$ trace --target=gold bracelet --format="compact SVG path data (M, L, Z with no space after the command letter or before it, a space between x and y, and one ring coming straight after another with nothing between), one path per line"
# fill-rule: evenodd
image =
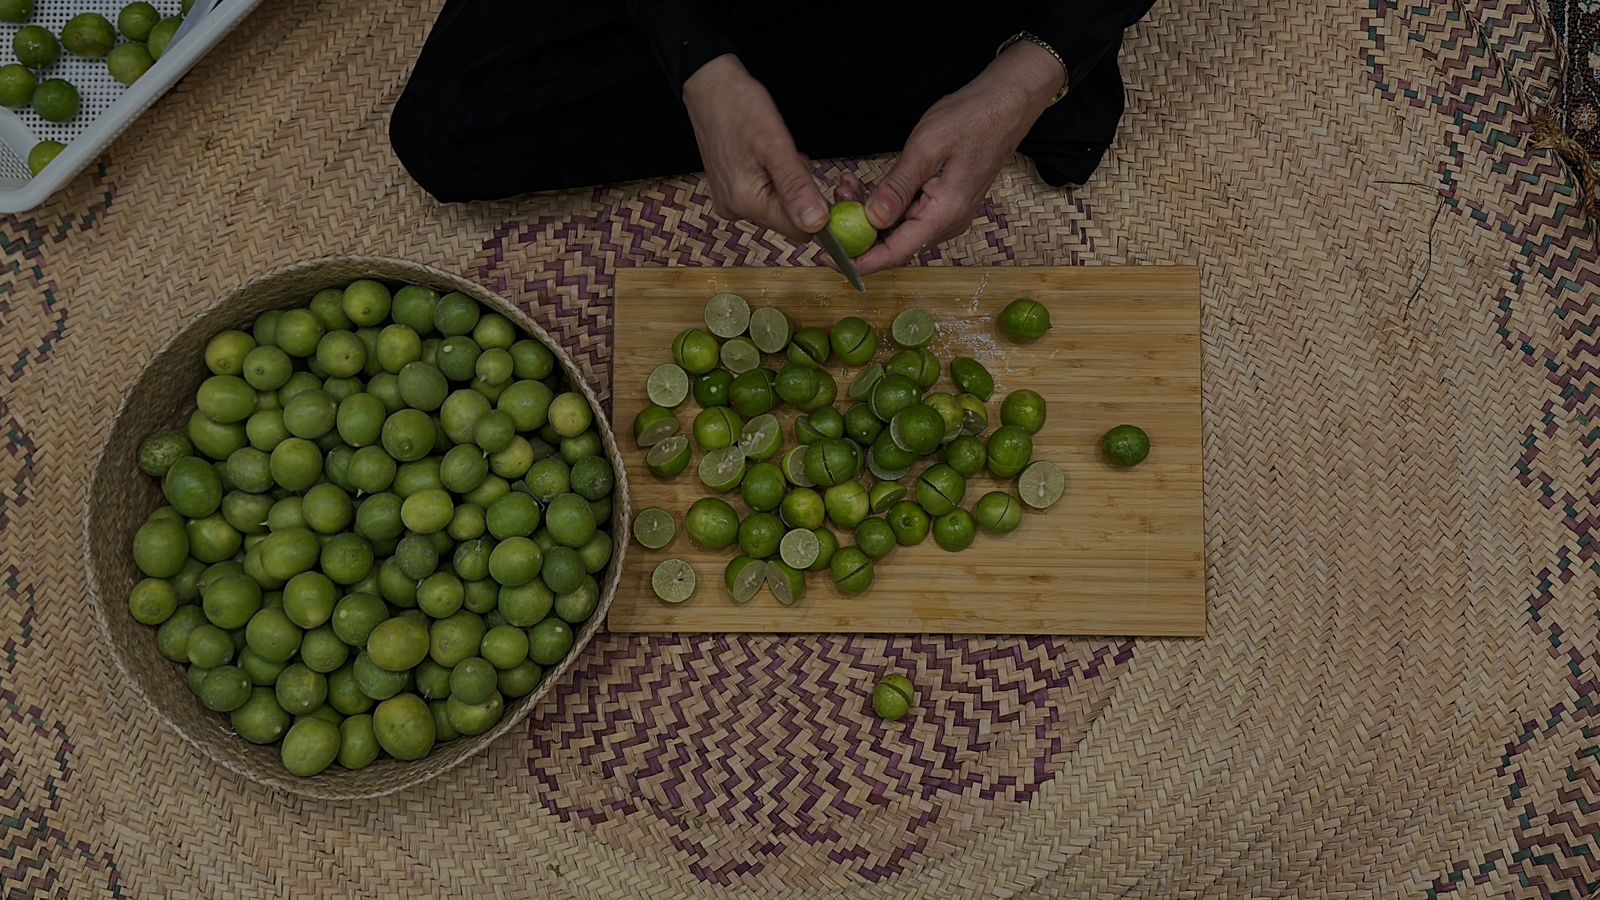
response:
M1059 102L1068 94L1070 85L1070 74L1066 63L1059 53L1047 42L1037 35L1027 31L1022 31L1007 39L997 48L996 57L1012 46L1020 41L1026 41L1042 49L1058 62L1062 69L1063 79L1061 87L1050 99L1049 104L1054 105Z

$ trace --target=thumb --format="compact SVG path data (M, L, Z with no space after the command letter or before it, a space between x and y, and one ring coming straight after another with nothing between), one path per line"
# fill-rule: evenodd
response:
M778 194L780 203L789 220L808 233L814 234L828 223L828 208L805 159L796 152L778 155L768 163L768 170L772 183Z
M895 164L873 189L866 205L867 216L871 224L880 230L887 229L901 219L924 184L938 172L940 162L930 154L919 150L914 141L908 144Z

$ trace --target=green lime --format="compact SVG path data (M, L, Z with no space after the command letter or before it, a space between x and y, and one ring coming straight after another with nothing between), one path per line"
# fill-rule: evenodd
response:
M377 358L382 371L398 374L409 364L420 360L422 349L421 337L414 328L401 324L392 324L383 328L379 334L376 349Z
M802 364L791 363L779 371L774 386L777 396L785 402L795 405L807 404L818 392L823 374L818 368Z
M295 663L286 667L280 674L275 686L275 699L284 710L292 715L304 715L312 712L321 706L326 699L327 681L325 676L300 663Z
M264 494L253 494L234 491L225 495L220 508L224 521L242 534L261 536L267 532L266 519L272 505L271 498Z
M369 711L374 704L373 700L365 694L355 676L353 663L348 663L327 674L327 703L338 712L348 716L355 716Z
M878 363L872 363L859 371L848 389L848 396L854 399L863 401L869 399L875 387L884 377L886 373L884 366ZM864 406L859 402L853 409Z
M806 570L810 571L830 571L833 557L839 548L838 539L830 529L820 528L812 531L818 540L819 550L817 558Z
M518 334L516 326L503 316L492 312L482 315L472 331L472 338L478 345L486 350L492 349L505 350L513 346Z
M270 687L275 684L278 677L289 664L285 661L274 662L263 659L247 644L239 653L237 663L247 674L254 685Z
M363 538L353 533L342 533L330 537L322 547L320 562L323 572L338 585L353 585L363 580L373 568L374 556L371 544Z
M330 376L340 378L347 378L360 374L365 366L367 351L361 339L351 331L339 330L329 330L319 340L315 356L317 360Z
M581 583L586 574L584 564L576 549L553 544L545 554L544 561L540 575L545 585L557 594L575 590Z
M364 498L356 509L354 524L356 533L373 541L383 541L397 539L404 529L399 515L404 503L398 495L384 491ZM358 459L353 468L360 464Z
M574 493L564 493L552 499L545 511L545 525L552 538L559 544L574 548L582 546L594 535L597 525L592 507L580 496Z
M349 649L336 635L330 626L324 625L306 633L301 643L300 656L303 663L314 672L325 674L331 673L344 665L348 658Z
M874 579L874 569L872 559L858 547L841 547L833 554L830 564L831 574L838 588L847 593L860 593L871 587Z
M780 560L771 560L764 563L765 581L779 603L785 606L791 606L803 599L806 591L806 578L803 570L791 566Z
M944 423L944 434L941 442L952 440L962 433L965 422L965 411L955 395L944 392L935 392L924 396L923 403L938 412Z
M486 510L485 517L487 529L498 541L517 536L531 535L539 526L541 519L541 508L532 496L521 492L511 492L493 502Z
M342 304L343 293L340 289L330 288L318 292L311 300L308 307L327 330L351 330L353 324L343 311Z
M730 405L731 400L729 394L734 376L726 370L718 368L698 376L695 380L693 392L697 403L704 408Z
M487 579L489 575L489 557L497 541L474 538L457 543L451 557L451 570L462 580L471 581ZM460 601L464 603L465 599L463 586Z
M333 582L321 572L306 571L292 577L284 584L282 613L296 626L307 629L315 628L327 622L334 613L337 597L337 590ZM264 658L272 660L281 658L263 651Z
M117 46L112 48L106 58L109 72L114 80L124 85L131 85L153 66L154 59L146 47L136 42Z
M463 660L477 655L486 630L484 619L476 614L463 609L449 616L433 622L430 632L429 657L437 664L448 668L456 666Z
M1004 491L995 490L985 494L975 506L975 516L977 524L987 533L994 535L1004 535L1014 530L1020 523L1022 510L1021 503Z
M986 448L988 469L996 476L1002 478L1010 478L1018 475L1031 460L1033 447L1032 438L1026 430L1017 425L1005 425L996 430L990 437Z
M930 342L937 332L937 326L931 313L923 307L910 307L898 314L892 322L890 331L892 340L903 349L920 349Z
M825 438L808 446L805 456L805 473L812 483L825 487L839 484L855 477L859 470L859 459L844 440L835 438Z
M879 379L873 387L869 396L869 406L873 414L886 423L890 421L895 414L910 406L920 402L921 391L913 381L901 375L886 374L883 378Z
M286 581L295 575L311 569L316 563L321 551L321 544L313 533L303 528L291 528L273 532L258 546L264 569L270 577Z
M912 501L902 501L892 505L887 514L887 521L893 533L895 542L903 546L911 546L921 543L927 536L931 527L931 519L927 511Z
M297 720L284 736L279 755L283 765L291 774L302 777L309 777L319 774L332 764L338 755L342 740L339 726L325 719L311 717Z
M489 700L479 704L469 704L454 695L444 701L448 720L452 728L462 735L475 735L487 732L499 722L503 714L504 700L497 690L491 695Z
M882 432L884 425L872 412L868 404L863 402L858 402L850 407L844 415L844 434L861 445L868 446L874 443Z
M423 660L413 672L415 688L419 695L428 700L443 699L451 694L450 680L453 670L438 663L430 658Z
M257 744L268 744L276 742L290 727L292 719L278 704L270 688L258 686L252 689L246 701L231 713L230 720L233 731L249 742Z
M805 471L805 461L810 451L808 444L792 448L785 453L782 462L781 467L786 477L791 484L800 487L815 487L815 483Z
M548 421L562 437L575 437L587 431L593 423L593 413L588 403L581 394L574 392L566 392L555 396L551 401L548 411Z
M320 390L309 390L297 394L284 405L282 412L285 427L293 436L313 440L319 438L333 430L336 421L337 405L329 395Z
M680 434L669 437L652 446L646 455L646 465L653 474L661 478L669 478L674 477L686 470L692 457L691 445L688 437Z
M964 509L959 508L935 518L932 531L936 543L945 550L953 552L963 550L971 545L975 537L975 525L972 515Z
M957 396L957 401L963 411L963 423L962 430L970 435L981 436L988 428L988 412L984 401L969 393L964 393Z
M456 541L470 541L480 538L486 533L487 527L486 515L483 508L475 504L469 502L457 505L450 524L446 529L447 536Z
M732 374L737 375L751 371L759 367L761 360L761 352L752 341L743 337L735 337L723 343L719 355L722 366Z
M872 326L864 320L858 317L851 316L840 320L833 328L830 335L830 341L834 354L845 364L851 366L862 365L870 361L878 347L878 336Z
M292 361L288 355L275 346L262 346L251 349L242 360L240 373L249 386L259 391L275 391L287 383L293 371Z
M718 498L706 497L693 502L685 518L685 528L688 535L695 544L710 550L718 551L731 546L738 537L739 519L732 506Z
M690 382L689 376L682 367L669 363L656 367L647 378L646 390L651 403L659 407L673 408L681 404L689 396Z
M270 531L280 531L305 527L302 497L290 494L274 502L268 511L267 526Z
M644 408L635 417L633 423L633 432L636 444L642 449L648 449L661 441L678 433L681 429L681 424L671 410L652 404Z
M276 346L276 327L282 315L280 310L270 310L258 316L252 326L252 334L259 346Z
M314 485L322 473L323 456L315 443L299 437L292 437L282 440L269 454L269 465L274 479L281 488L290 491L303 491Z
M510 384L514 371L514 361L507 350L496 348L488 348L480 353L475 364L475 381L494 386L504 386Z
M397 466L395 478L393 482L393 492L403 499L424 490L443 488L443 483L440 477L440 459L436 457L427 457L420 460L411 461Z
M340 747L336 758L342 768L353 771L363 769L377 759L381 749L377 740L372 715L358 714L345 719L340 724Z
M515 479L524 476L530 469L534 461L534 451L530 442L521 436L515 436L507 446L500 450L492 452L488 459L491 471L496 475L506 479ZM499 414L491 414L487 419Z
M433 450L437 434L434 423L427 413L417 409L404 409L390 415L385 422L381 434L382 447L396 460L407 462L421 459Z
M320 390L323 385L322 379L308 371L298 371L291 374L289 378L276 393L277 399L280 407L299 393L310 390Z
M256 410L256 393L244 379L231 375L213 375L202 382L196 394L196 404L200 412L213 421L226 424L244 421Z
M571 467L570 480L574 492L588 501L596 501L611 495L614 485L614 477L609 463L601 456L586 456L575 461Z
M374 735L382 749L399 760L421 759L433 748L437 735L432 713L424 700L414 694L404 693L382 701L376 707L372 715Z
M225 460L232 452L248 443L244 427L237 423L218 423L197 410L190 417L186 424L185 433L196 450L208 457L219 460Z
M392 303L392 297L388 289L381 283L368 279L361 279L353 282L344 289L341 304L345 315L354 325L366 327L379 325L388 318Z
M368 393L353 393L338 403L334 420L335 427L341 439L348 445L355 448L366 448L377 443L381 438L382 427L388 413L380 399Z
M894 353L885 369L886 373L899 375L906 378L924 389L932 386L938 381L940 374L940 366L938 358L930 351L923 349L907 349Z
M417 590L417 605L424 613L436 619L445 618L462 608L465 597L465 589L460 579L455 575L448 572L436 572L419 583Z
M769 307L763 307L752 312L749 325L749 336L758 349L764 353L781 353L789 343L793 329L790 320L782 311Z
M1023 428L1030 434L1037 434L1044 424L1046 413L1046 406L1044 398L1034 390L1022 389L1007 395L1001 406L1001 420L1004 425L1015 425Z
M736 376L730 386L729 393L731 406L740 416L757 417L768 413L775 407L777 402L771 370L755 368Z
M816 327L807 327L795 332L788 347L787 357L791 362L811 366L824 366L830 360L832 353L829 334L826 330Z
M909 490L903 485L888 481L875 483L869 491L869 499L870 511L874 514L884 513L905 497Z
M153 5L143 0L137 0L123 7L117 18L117 26L122 35L131 41L142 43L148 39L152 28L160 20L160 14ZM25 5L31 9L32 0L9 0L13 7ZM25 21L24 17L14 21Z
M394 321L411 329L419 335L426 335L434 332L434 311L439 298L438 292L426 287L415 285L406 285L394 293L391 302L391 314Z
M847 481L828 488L823 496L828 519L840 527L846 529L854 529L870 513L870 499L866 488L857 481Z
M761 559L765 559L777 553L785 531L784 523L774 514L767 512L756 512L745 518L738 528L739 544L745 555Z
M363 694L373 700L383 700L394 696L411 685L413 678L411 671L391 671L378 667L366 652L360 652L351 667L352 674Z
M190 520L186 528L191 554L199 561L209 563L231 558L240 551L242 536L221 516L216 514L204 518Z
M178 603L178 598L171 584L164 580L158 579L146 578L136 583L130 593L128 603L130 613L135 620L143 624L154 626L166 621L176 610Z
M28 25L19 29L13 37L12 48L18 61L31 69L39 70L48 68L56 63L60 54L60 46L54 34L45 28L37 25Z
M277 346L290 356L304 358L313 356L326 329L319 319L307 309L294 309L283 312L278 322L276 334Z
M983 401L987 401L992 395L994 388L994 378L983 365L974 359L967 357L959 357L951 360L949 364L950 375L953 382L962 392L971 394Z
M434 326L442 335L449 336L470 334L480 319L482 311L478 303L467 295L457 292L451 292L438 300L434 313Z
M894 414L890 421L887 433L895 445L918 456L928 454L938 448L945 435L945 421L938 411L925 403L915 403Z
M735 603L745 603L754 597L766 584L766 569L764 563L752 557L741 555L730 561L724 569L724 583Z
M1048 309L1036 301L1029 298L1018 298L1007 304L1000 314L999 321L1002 330L1015 340L1029 342L1039 339L1051 328L1051 321Z
M825 519L826 509L822 495L809 488L796 488L783 497L779 507L781 519L792 528L815 529L821 527Z
M704 330L692 328L679 333L672 343L672 351L675 363L690 375L699 375L712 370L717 365L720 348L715 338ZM669 406L674 404L660 403Z
M27 21L32 17L34 10L33 0L3 0L0 4L0 22L19 24Z
M497 680L496 666L481 657L472 657L459 662L449 674L448 695L468 704L478 704L487 702L497 689ZM524 647L526 646L526 637L523 637Z
M782 444L782 434L781 425L776 417L769 413L758 415L746 421L742 427L738 445L748 459L757 460L767 460L776 455Z
M189 456L178 460L172 464L163 480L163 493L169 503L183 516L194 518L208 516L215 512L221 502L222 486L219 476L210 464L196 457Z
M585 458L597 456L603 452L603 445L597 431L591 429L577 436L561 438L559 444L559 455L565 461L573 465Z
M760 462L749 467L741 483L741 496L752 509L761 512L768 512L778 508L785 496L787 484L781 470L775 465L765 462Z
M646 507L634 516L633 531L635 539L640 545L652 550L658 550L670 545L676 534L676 526L671 514L665 510L658 507Z
M843 415L831 406L826 406L803 416L796 423L797 434L803 427L821 438L840 438L844 436L845 427Z
M476 365L482 349L471 338L464 335L458 335L443 339L438 346L436 361L437 367L448 378L453 381L473 381L476 377Z
M872 696L873 711L881 718L891 721L897 721L905 717L915 703L915 690L913 684L904 675L892 674L882 679L875 687Z
M538 545L527 537L513 536L499 542L490 554L489 573L496 583L505 586L516 586L525 584L538 577L543 561L543 554Z
M850 200L836 203L831 207L827 229L838 241L842 249L852 258L861 256L877 242L878 231L869 221L863 204L858 201Z
M750 307L743 297L734 293L722 292L713 296L705 307L704 317L708 330L714 335L721 338L732 338L743 334L748 327L750 319Z
M164 622L158 627L157 634L158 650L164 657L173 662L188 663L187 648L188 640L195 629L206 624L204 613L198 606L186 605L180 607Z
M567 655L574 643L574 635L569 623L551 615L528 630L529 646L528 655L534 662L542 666L555 666ZM693 586L691 581L691 594Z
M963 434L945 445L943 454L945 463L963 477L971 477L983 469L987 462L987 451L983 442L974 436Z
M14 109L25 108L31 103L38 78L27 68L19 64L8 64L0 68L0 105Z
M164 476L176 460L192 455L193 447L187 436L180 432L171 431L153 434L142 442L138 452L138 465L146 474L158 477Z
M714 407L704 410L695 417L693 424L693 432L697 445L704 451L720 450L732 446L742 433L743 421L737 413L730 409L722 407Z
M548 615L553 606L556 594L542 581L532 581L525 585L499 588L495 607L508 624L520 627L530 626Z
M478 418L472 430L472 442L478 448L487 453L499 453L510 447L518 438L516 424L511 415L502 411L494 411L483 415Z
M281 409L263 409L253 414L246 421L246 437L249 445L259 450L270 452L283 440L291 436L284 425Z
M439 368L419 360L405 365L397 376L401 398L410 408L431 411L440 409L450 392L446 376Z
M728 491L739 485L745 474L746 460L742 450L735 446L710 451L703 456L698 468L698 474L701 481L707 488L720 493Z
M567 463L556 457L548 457L535 463L529 470L524 479L527 491L531 496L543 503L548 503L561 494L571 491L571 470Z
M527 658L529 647L529 637L521 628L508 624L489 629L481 640L480 655L496 668L511 668Z
M891 552L896 544L897 536L890 524L883 517L873 516L862 520L855 529L854 536L856 544L869 558L876 560L886 556Z
M784 534L779 545L779 556L785 564L796 569L806 569L813 565L822 551L821 544L815 532L805 527L795 527Z
M110 22L103 16L96 13L82 13L68 20L61 29L61 42L65 48L76 55L97 59L105 57L116 41L116 33Z
M475 391L465 389L454 391L444 401L439 410L440 422L447 437L455 444L469 444L473 442L475 426L480 419L491 412L492 404L486 397Z
M916 489L916 497L919 504L932 516L943 516L958 507L965 496L966 486L965 479L950 466L943 464L936 464L922 473L917 482Z
M1018 488L1020 497L1023 503L1034 509L1048 509L1057 503L1064 494L1066 483L1065 475L1057 465L1047 461L1035 461L1028 465L1018 476Z
M1150 449L1149 436L1142 429L1132 425L1119 425L1106 433L1101 439L1101 450L1108 461L1117 466L1128 467L1137 465L1147 459Z
M509 348L513 361L514 375L517 379L534 380L544 379L553 373L555 366L554 354L540 342L529 339L515 341Z
M384 620L370 632L366 645L366 651L373 664L388 671L399 672L413 668L429 653L429 632L425 626L410 618L397 617Z
M443 530L450 523L454 509L451 497L445 490L438 488L430 488L411 495L403 501L401 512L401 520L408 530L418 534L432 534Z

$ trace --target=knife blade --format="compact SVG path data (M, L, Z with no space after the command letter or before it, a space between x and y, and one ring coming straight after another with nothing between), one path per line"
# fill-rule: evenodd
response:
M845 251L839 240L825 227L816 234L816 239L829 253L841 272L855 289L862 294L866 294L866 288L861 276L856 269L852 258Z

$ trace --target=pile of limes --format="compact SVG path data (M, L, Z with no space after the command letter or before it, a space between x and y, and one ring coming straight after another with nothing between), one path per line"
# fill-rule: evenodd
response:
M63 25L59 38L41 25L27 25L35 13L35 0L0 0L0 22L25 25L13 35L12 46L15 62L0 66L0 106L21 110L30 106L46 122L65 123L77 118L81 108L79 89L61 77L39 78L39 74L57 65L63 48L76 56L105 60L111 77L122 85L133 85L163 54L196 0L182 0L180 15L165 17L148 0L136 0L121 9L115 26L99 13L86 12L74 16ZM65 148L60 142L46 140L33 146L27 161L35 176ZM118 43L118 32L126 41Z
M384 753L403 761L423 757L439 742L487 731L501 719L507 701L530 693L574 645L574 629L597 611L600 577L611 560L612 473L588 401L568 387L550 350L464 294L360 280L316 294L306 307L263 313L250 331L225 331L209 341L204 354L208 371L185 429L150 436L140 447L138 465L161 482L166 502L138 530L131 549L142 574L127 602L135 620L154 627L161 654L188 667L188 682L206 707L230 715L234 731L251 743L281 743L282 762L294 775L313 776L333 763L359 770Z
M722 292L705 307L705 329L687 329L672 341L673 362L656 367L645 386L651 402L633 421L633 435L652 474L669 479L689 470L696 446L701 451L695 474L712 495L694 501L682 518L689 538L704 549L736 551L723 576L734 602L746 603L766 587L785 605L804 597L807 572L828 572L842 592L865 592L875 580L874 564L898 546L918 545L930 535L947 552L967 549L979 530L998 536L1018 528L1024 508L1049 509L1063 496L1066 478L1054 463L1033 459L1033 437L1045 423L1046 400L1034 390L1014 390L1000 402L998 428L988 431L994 378L978 360L961 356L945 363L928 348L938 329L932 313L914 306L898 314L889 331L895 350L879 361L880 335L861 317L845 317L828 329L799 326L774 307L751 310L745 298ZM1026 297L1007 305L998 322L1017 341L1035 341L1049 328L1048 310ZM667 559L652 574L657 597L668 603L686 602L698 589L693 567L682 559ZM649 549L665 548L678 529L670 511L648 507L635 520L634 537ZM967 479L986 469L1000 479L1016 479L1017 493L990 491L967 508ZM774 412L783 403L801 411L792 428L797 444L786 448L782 426ZM700 407L686 435L674 410L692 396ZM826 366L834 360L858 370L844 391ZM763 354L783 354L782 368L762 368ZM749 510L743 517L722 495L735 492ZM955 391L936 390L946 369ZM842 412L834 406L842 391L852 403ZM833 527L852 535L842 544Z

